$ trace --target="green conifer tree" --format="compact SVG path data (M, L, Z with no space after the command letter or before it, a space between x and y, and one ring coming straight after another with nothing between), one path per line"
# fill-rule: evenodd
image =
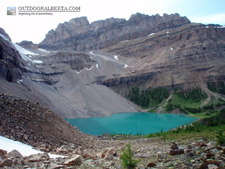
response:
M132 145L128 144L127 143L126 148L122 153L121 158L120 157L122 164L122 166L127 169L134 169L140 161L141 160L134 160L133 158L134 154L131 150L131 146Z

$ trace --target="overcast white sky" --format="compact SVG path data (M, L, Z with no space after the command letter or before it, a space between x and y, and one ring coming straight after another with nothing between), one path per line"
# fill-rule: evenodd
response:
M89 22L100 20L113 17L118 18L124 18L128 20L131 15L139 12L145 14L151 15L167 13L167 14L178 13L182 16L186 16L193 22L197 22L206 24L211 23L225 25L225 0L115 0L111 1L103 0L1 0L0 11L0 19L1 21L0 26L8 33L11 38L13 42L19 42L23 40L29 40L38 43L42 41L45 37L49 30L56 28L59 23L62 23L76 17L87 16ZM24 16L18 15L18 6L80 6L81 10L80 12L63 12L54 13L53 16ZM17 7L17 16L7 16L7 7Z

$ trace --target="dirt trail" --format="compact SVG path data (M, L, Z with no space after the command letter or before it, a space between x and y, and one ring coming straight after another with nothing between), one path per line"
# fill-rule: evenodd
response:
M208 97L203 103L202 106L206 105L210 102L211 98L211 96L214 96L217 100L219 98L224 99L220 94L212 92L213 91L210 91L206 85L208 84L202 82L204 81L201 79L201 88L205 93L206 91L206 93Z

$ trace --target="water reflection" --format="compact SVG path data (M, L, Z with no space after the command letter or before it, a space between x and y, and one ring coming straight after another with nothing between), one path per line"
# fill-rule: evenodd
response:
M111 134L118 133L122 133L129 134L131 133L136 134L137 132L146 134L153 133L161 131L162 128L164 132L165 131L183 125L194 122L197 119L193 117L187 117L183 115L179 114L168 114L146 113L140 113L135 112L137 113L129 113L113 114L112 116L108 117L95 118L79 119L70 119L66 121L68 121L73 125L78 127L79 129L85 133L87 133L93 135L101 135L105 133Z

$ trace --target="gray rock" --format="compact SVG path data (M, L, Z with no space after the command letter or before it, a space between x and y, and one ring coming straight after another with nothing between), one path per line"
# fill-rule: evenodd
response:
M107 156L108 154L113 156L117 156L118 153L117 152L114 148L110 148L106 153Z
M114 44L124 40L128 40L147 35L151 33L170 28L175 26L175 27L190 23L190 22L186 17L182 17L178 14L164 15L161 17L160 15L150 16L138 13L131 15L129 20L113 18L105 19L107 20L96 21L90 24L85 16L83 17L72 19L68 22L63 23L58 25L56 29L49 31L45 38L39 45L40 48L56 49L70 49L78 51L93 50L97 50Z
M182 149L171 149L169 152L170 155L177 155L184 154L184 150Z
M13 160L11 159L5 159L3 160L1 165L4 166L12 166L13 162Z
M29 162L35 162L47 160L50 158L48 154L46 153L40 153L33 155L30 159L29 157Z
M0 149L0 157L2 157L6 155L7 153L7 151Z
M64 165L58 165L54 164L52 165L47 169L60 169L64 168Z
M206 153L203 153L199 156L202 158L206 158Z
M64 154L68 153L68 147L66 145L62 145L59 149L58 147L56 151L58 153L63 153Z
M195 154L192 152L188 152L186 155L187 158L196 158Z
M213 164L208 164L208 169L218 169L218 166L217 166Z
M210 152L215 153L219 152L218 151L218 149L216 148L212 149L211 148Z
M12 151L8 153L7 153L6 157L9 158L22 158L23 156L19 151L15 150Z
M74 155L74 157L64 162L64 165L70 166L73 165L81 165L82 163L82 161L80 155Z

